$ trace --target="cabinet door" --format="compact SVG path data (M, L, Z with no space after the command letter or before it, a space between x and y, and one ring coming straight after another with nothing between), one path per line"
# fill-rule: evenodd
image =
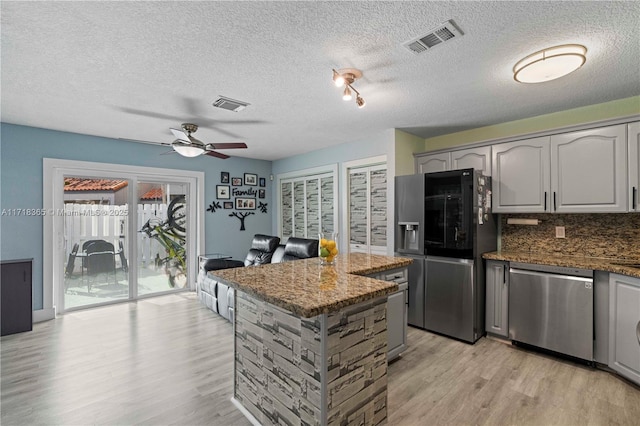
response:
M421 156L416 158L416 173L420 174L450 170L451 168L450 152L446 152L444 153L434 154Z
M616 274L610 274L610 301L609 362L609 367L636 383L640 385L640 279Z
M487 261L486 268L486 313L485 328L487 332L499 336L508 337L508 263L495 261Z
M628 124L628 151L629 157L628 166L629 178L628 187L629 189L630 211L640 212L640 122L637 122Z
M399 291L388 296L387 305L387 322L388 350L388 359L394 359L405 346L405 335L404 335L406 326L405 315L405 291Z
M491 147L488 146L468 149L451 152L451 169L455 170L460 169L472 168L476 170L480 170L485 176L491 176Z
M493 212L498 213L536 213L549 211L548 206L550 186L549 179L550 174L549 143L549 136L495 145L492 146L492 170Z
M560 213L577 213L624 212L628 211L627 196L627 155L626 125L617 125L608 127L555 135L551 136L551 182L553 211Z
M17 262L3 262L0 268L0 330L2 336L32 330L32 261L19 261Z

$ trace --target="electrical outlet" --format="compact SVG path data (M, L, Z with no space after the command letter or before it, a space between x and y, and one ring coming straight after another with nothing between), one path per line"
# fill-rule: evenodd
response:
M565 238L565 227L563 226L556 226L555 228L556 238Z

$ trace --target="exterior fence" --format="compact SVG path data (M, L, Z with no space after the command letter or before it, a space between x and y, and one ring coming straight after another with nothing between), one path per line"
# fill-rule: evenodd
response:
M81 252L84 242L98 239L111 242L118 251L121 242L126 257L130 263L132 258L129 254L128 239L134 236L127 236L129 222L128 213L128 205L95 205L67 203L65 207L65 230L66 250L65 261L71 252L74 244L78 244ZM164 249L155 239L151 239L144 233L136 228L137 248L136 258L140 265L145 266L154 263L157 256L165 257ZM167 220L167 204L137 204L137 225L140 229L149 219L156 218L162 221ZM120 262L118 255L116 262Z

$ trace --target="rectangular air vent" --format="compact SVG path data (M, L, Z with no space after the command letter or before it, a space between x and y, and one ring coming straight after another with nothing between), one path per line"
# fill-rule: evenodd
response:
M426 51L445 42L463 35L463 33L455 24L452 19L444 23L440 26L431 30L427 34L403 43L403 46L410 50L412 53L418 54Z
M246 102L240 101L225 97L221 96L211 104L215 107L224 109L236 112L240 111L250 104Z

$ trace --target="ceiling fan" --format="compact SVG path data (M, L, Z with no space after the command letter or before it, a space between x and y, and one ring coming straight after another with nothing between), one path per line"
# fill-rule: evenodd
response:
M206 144L192 136L191 134L196 132L198 128L197 124L187 123L181 125L182 130L171 128L170 130L177 139L171 144L174 151L185 157L195 157L203 154L223 159L229 158L228 155L215 151L218 149L234 149L247 148L247 145L243 142L220 143L212 144L213 143Z

